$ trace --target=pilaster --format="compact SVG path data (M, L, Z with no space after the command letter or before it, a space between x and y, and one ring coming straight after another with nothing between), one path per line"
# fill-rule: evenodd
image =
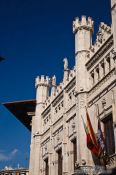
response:
M66 111L67 98L67 94L65 90L64 90L63 94L64 92L64 102L63 117L63 140L62 147L63 161L63 173L64 175L68 175L68 157L67 153L68 149L67 151L68 147L68 125L66 121L67 116Z
M49 173L50 175L54 175L55 171L54 173L54 151L53 138L53 120L54 116L52 112L51 114L51 118L50 127L50 139L49 152ZM51 111L53 111L53 108L51 103Z

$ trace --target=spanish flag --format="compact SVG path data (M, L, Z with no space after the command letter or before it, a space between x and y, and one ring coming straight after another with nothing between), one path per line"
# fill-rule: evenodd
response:
M83 119L84 128L86 133L87 142L87 146L88 148L92 153L93 154L99 158L101 153L101 151L100 146L99 146L94 132L90 119L87 109L86 112L87 123L86 125Z

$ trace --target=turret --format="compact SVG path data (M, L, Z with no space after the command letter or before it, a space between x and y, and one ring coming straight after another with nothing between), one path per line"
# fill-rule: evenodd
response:
M36 86L37 92L36 90L37 95L36 93L36 99L37 103L43 103L47 98L49 94L49 86L50 84L49 79L47 76L46 78L42 75L40 78L39 75L36 79L35 88Z
M85 90L85 92L88 88L87 81L87 74L85 65L87 60L87 54L91 46L92 42L93 23L93 22L90 16L87 20L85 16L82 16L81 21L77 17L74 22L73 20L73 32L75 35L75 53L76 69L77 86L77 91L81 91Z
M40 110L40 107L39 107L41 104L43 104L49 95L49 86L50 86L50 80L49 80L49 77L47 77L45 78L43 75L41 77L38 76L36 79L35 86L36 87L36 103L37 105L36 105L36 115L38 115L38 113L40 114L40 111L37 110ZM39 107L39 109L38 108Z
M66 84L67 79L68 81L69 75L68 62L68 59L66 58L63 59L64 65L64 76L63 80Z
M92 43L92 38L93 26L93 22L91 18L89 16L87 21L86 16L82 16L81 22L77 16L74 22L73 20L73 32L75 35L75 53L77 53L79 51L88 50L90 47Z
M56 77L55 74L52 78L52 83L51 96L54 96L56 92Z
M40 156L41 153L40 150L41 135L42 131L42 114L41 116L43 109L43 105L45 101L49 95L49 89L50 81L48 77L44 77L43 74L40 78L39 75L36 79L35 83L36 91L36 107L35 116L33 116L32 121L32 136L31 145L30 158L30 162L29 173L34 175L38 175L38 174L40 171L40 163L41 165ZM33 158L34 156L34 160Z
M82 16L82 19L76 18L74 22L73 23L73 32L75 35L75 57L76 65L75 63L76 73L76 90L75 88L76 93L75 93L77 104L76 118L77 122L76 121L77 137L77 146L78 144L77 153L77 164L83 166L83 160L87 164L89 163L88 152L86 145L86 142L82 142L82 140L86 140L86 136L83 125L81 116L85 116L86 114L85 106L87 106L87 92L89 89L89 74L86 68L86 63L88 59L88 55L87 57L90 48L92 44L92 38L93 26L93 22L91 18L89 16L87 20L85 16Z

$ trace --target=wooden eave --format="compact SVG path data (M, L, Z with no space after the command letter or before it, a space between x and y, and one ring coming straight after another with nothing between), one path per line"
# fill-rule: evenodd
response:
M21 101L9 102L3 103L4 106L18 119L27 129L31 131L31 121L32 115L28 115L30 114L34 114L35 113L35 109L36 101L35 99L31 100L25 100Z

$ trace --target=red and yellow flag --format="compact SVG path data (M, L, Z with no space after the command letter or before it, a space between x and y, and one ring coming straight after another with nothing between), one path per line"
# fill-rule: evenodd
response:
M86 136L87 140L87 146L90 151L96 156L99 157L101 153L101 151L100 146L99 146L94 132L90 119L89 115L87 109L86 112L87 123L86 125L83 119L83 122L86 134L87 138Z
M98 157L100 156L100 151L101 153L100 149L101 150L97 142L97 140L92 126L89 115L87 110L86 110L87 124L87 132L88 130L87 135L87 145L88 149L90 149L92 153Z

